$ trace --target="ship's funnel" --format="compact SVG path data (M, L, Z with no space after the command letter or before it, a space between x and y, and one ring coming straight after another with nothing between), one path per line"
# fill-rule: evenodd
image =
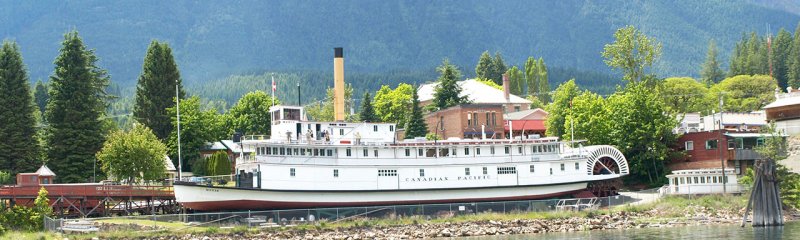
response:
M335 121L344 121L345 117L345 108L344 97L345 93L344 72L343 66L344 62L343 57L343 48L339 47L334 48L335 53L334 60L334 115Z

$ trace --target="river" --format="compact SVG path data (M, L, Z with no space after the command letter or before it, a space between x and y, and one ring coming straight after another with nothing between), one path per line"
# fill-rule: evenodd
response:
M800 221L792 221L781 227L754 228L748 225L743 228L737 225L712 225L658 228L633 229L625 230L601 230L577 232L516 235L492 236L488 236L461 238L463 240L511 240L534 239L559 239L563 240L572 239L592 239L596 240L639 239L645 240L664 239L724 239L728 240L743 239L800 239Z

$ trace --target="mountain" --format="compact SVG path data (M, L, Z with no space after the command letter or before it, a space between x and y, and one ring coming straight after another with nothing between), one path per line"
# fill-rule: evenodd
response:
M664 43L663 56L654 68L661 76L696 76L705 55L708 40L715 39L725 60L743 31L765 32L768 23L774 33L781 27L793 30L800 20L795 4L782 0L652 0L590 0L536 1L524 0L490 1L475 0L411 1L324 0L268 1L26 1L0 0L0 37L15 40L19 43L32 80L47 79L53 70L53 62L65 32L77 28L87 45L95 49L100 59L99 65L108 69L113 81L124 87L133 86L140 71L146 48L153 38L171 43L183 77L189 83L200 83L233 75L261 74L267 71L306 70L332 72L332 47L345 47L346 71L369 73L405 71L432 71L445 57L460 66L466 75L474 75L474 66L483 51L501 51L507 63L521 65L528 56L543 57L549 66L604 73L613 73L603 63L599 53L617 28L631 24Z

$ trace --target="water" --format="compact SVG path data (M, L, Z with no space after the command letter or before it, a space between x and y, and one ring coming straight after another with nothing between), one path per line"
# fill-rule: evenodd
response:
M621 230L611 230L591 231L564 233L555 233L502 236L489 236L465 238L460 238L464 240L511 240L534 239L559 239L563 240L572 239L614 240L623 239L637 240L674 239L724 239L728 240L743 239L800 239L800 221L792 221L781 227L754 228L748 225L742 229L738 224L732 225L715 225L662 228L656 228Z

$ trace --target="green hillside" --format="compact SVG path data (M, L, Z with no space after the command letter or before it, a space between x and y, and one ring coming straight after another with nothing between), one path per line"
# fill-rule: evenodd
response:
M614 30L629 23L664 43L664 56L654 68L663 76L697 75L709 39L716 39L725 63L732 45L746 31L765 32L768 23L776 33L778 28L793 29L800 20L794 4L783 4L779 1L683 0L648 1L604 0L531 1L525 0L493 1L353 1L222 1L213 3L189 1L24 1L0 0L0 37L15 40L20 44L32 80L47 78L53 70L53 61L63 34L70 29L77 29L88 46L96 49L101 65L109 70L113 81L124 87L133 85L140 70L145 50L151 39L165 40L171 43L183 76L188 83L196 83L237 74L258 74L268 71L306 70L330 72L333 47L344 46L347 72L378 73L431 70L447 56L469 76L480 53L486 50L502 52L508 64L519 64L529 56L543 57L549 66L609 73L599 54L604 44L610 42Z

